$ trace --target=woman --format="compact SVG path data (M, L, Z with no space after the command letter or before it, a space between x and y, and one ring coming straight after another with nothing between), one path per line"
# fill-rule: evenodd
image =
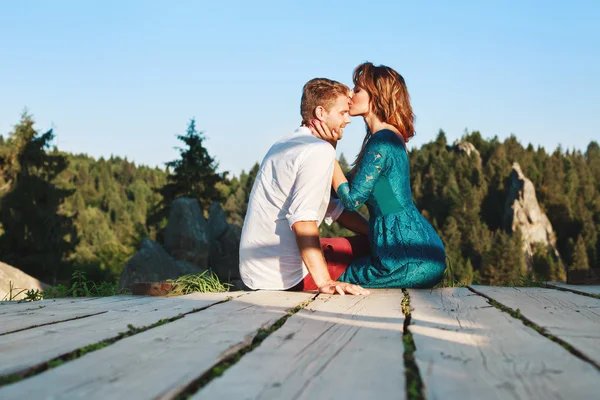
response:
M347 180L336 160L333 178L333 188L347 210L356 210L366 202L369 212L369 240L371 254L353 261L338 280L371 288L397 287L408 288L419 288L432 287L441 280L445 269L445 251L441 240L431 225L420 213L413 202L410 185L409 162L405 143L414 135L414 116L404 80L397 72L387 66L375 66L371 63L363 63L356 68L353 75L354 88L350 103L350 116L363 116L367 127L366 137ZM324 138L333 137L326 127L315 120L314 124L315 134Z

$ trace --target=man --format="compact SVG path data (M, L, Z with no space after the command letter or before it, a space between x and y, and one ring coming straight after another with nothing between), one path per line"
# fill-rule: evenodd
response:
M301 102L302 126L288 136L275 143L268 152L260 166L250 197L240 242L240 271L243 282L251 289L282 290L317 290L322 293L363 295L370 293L359 286L336 281L346 267L334 262L327 263L323 255L318 226L325 219L328 225L337 219L340 224L357 233L366 235L368 230L367 221L358 213L345 211L339 201L330 199L331 185L335 155L335 140L328 142L313 136L309 128L314 119L322 122L340 138L344 127L350 122L348 101L349 88L342 84L328 79L317 78L310 81L304 86Z

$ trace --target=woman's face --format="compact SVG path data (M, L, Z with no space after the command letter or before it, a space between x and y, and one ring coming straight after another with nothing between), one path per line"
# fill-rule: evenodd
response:
M351 92L351 99L349 105L349 114L352 116L365 116L369 111L369 107L370 99L368 93L362 88L357 84Z

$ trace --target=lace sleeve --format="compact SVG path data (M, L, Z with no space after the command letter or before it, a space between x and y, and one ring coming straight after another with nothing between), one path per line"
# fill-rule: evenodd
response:
M385 141L375 137L372 137L367 144L364 155L355 173L350 182L341 184L337 190L337 194L342 203L347 210L352 211L359 209L369 198L381 174L386 168L386 160Z

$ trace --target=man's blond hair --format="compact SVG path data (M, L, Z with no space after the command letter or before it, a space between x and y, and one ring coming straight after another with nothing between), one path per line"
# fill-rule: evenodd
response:
M329 111L339 97L349 95L349 88L345 85L339 82L324 78L314 78L306 83L303 88L303 92L301 102L301 108L302 124L309 125L312 120L316 118L315 110L318 106L322 106L327 111Z

